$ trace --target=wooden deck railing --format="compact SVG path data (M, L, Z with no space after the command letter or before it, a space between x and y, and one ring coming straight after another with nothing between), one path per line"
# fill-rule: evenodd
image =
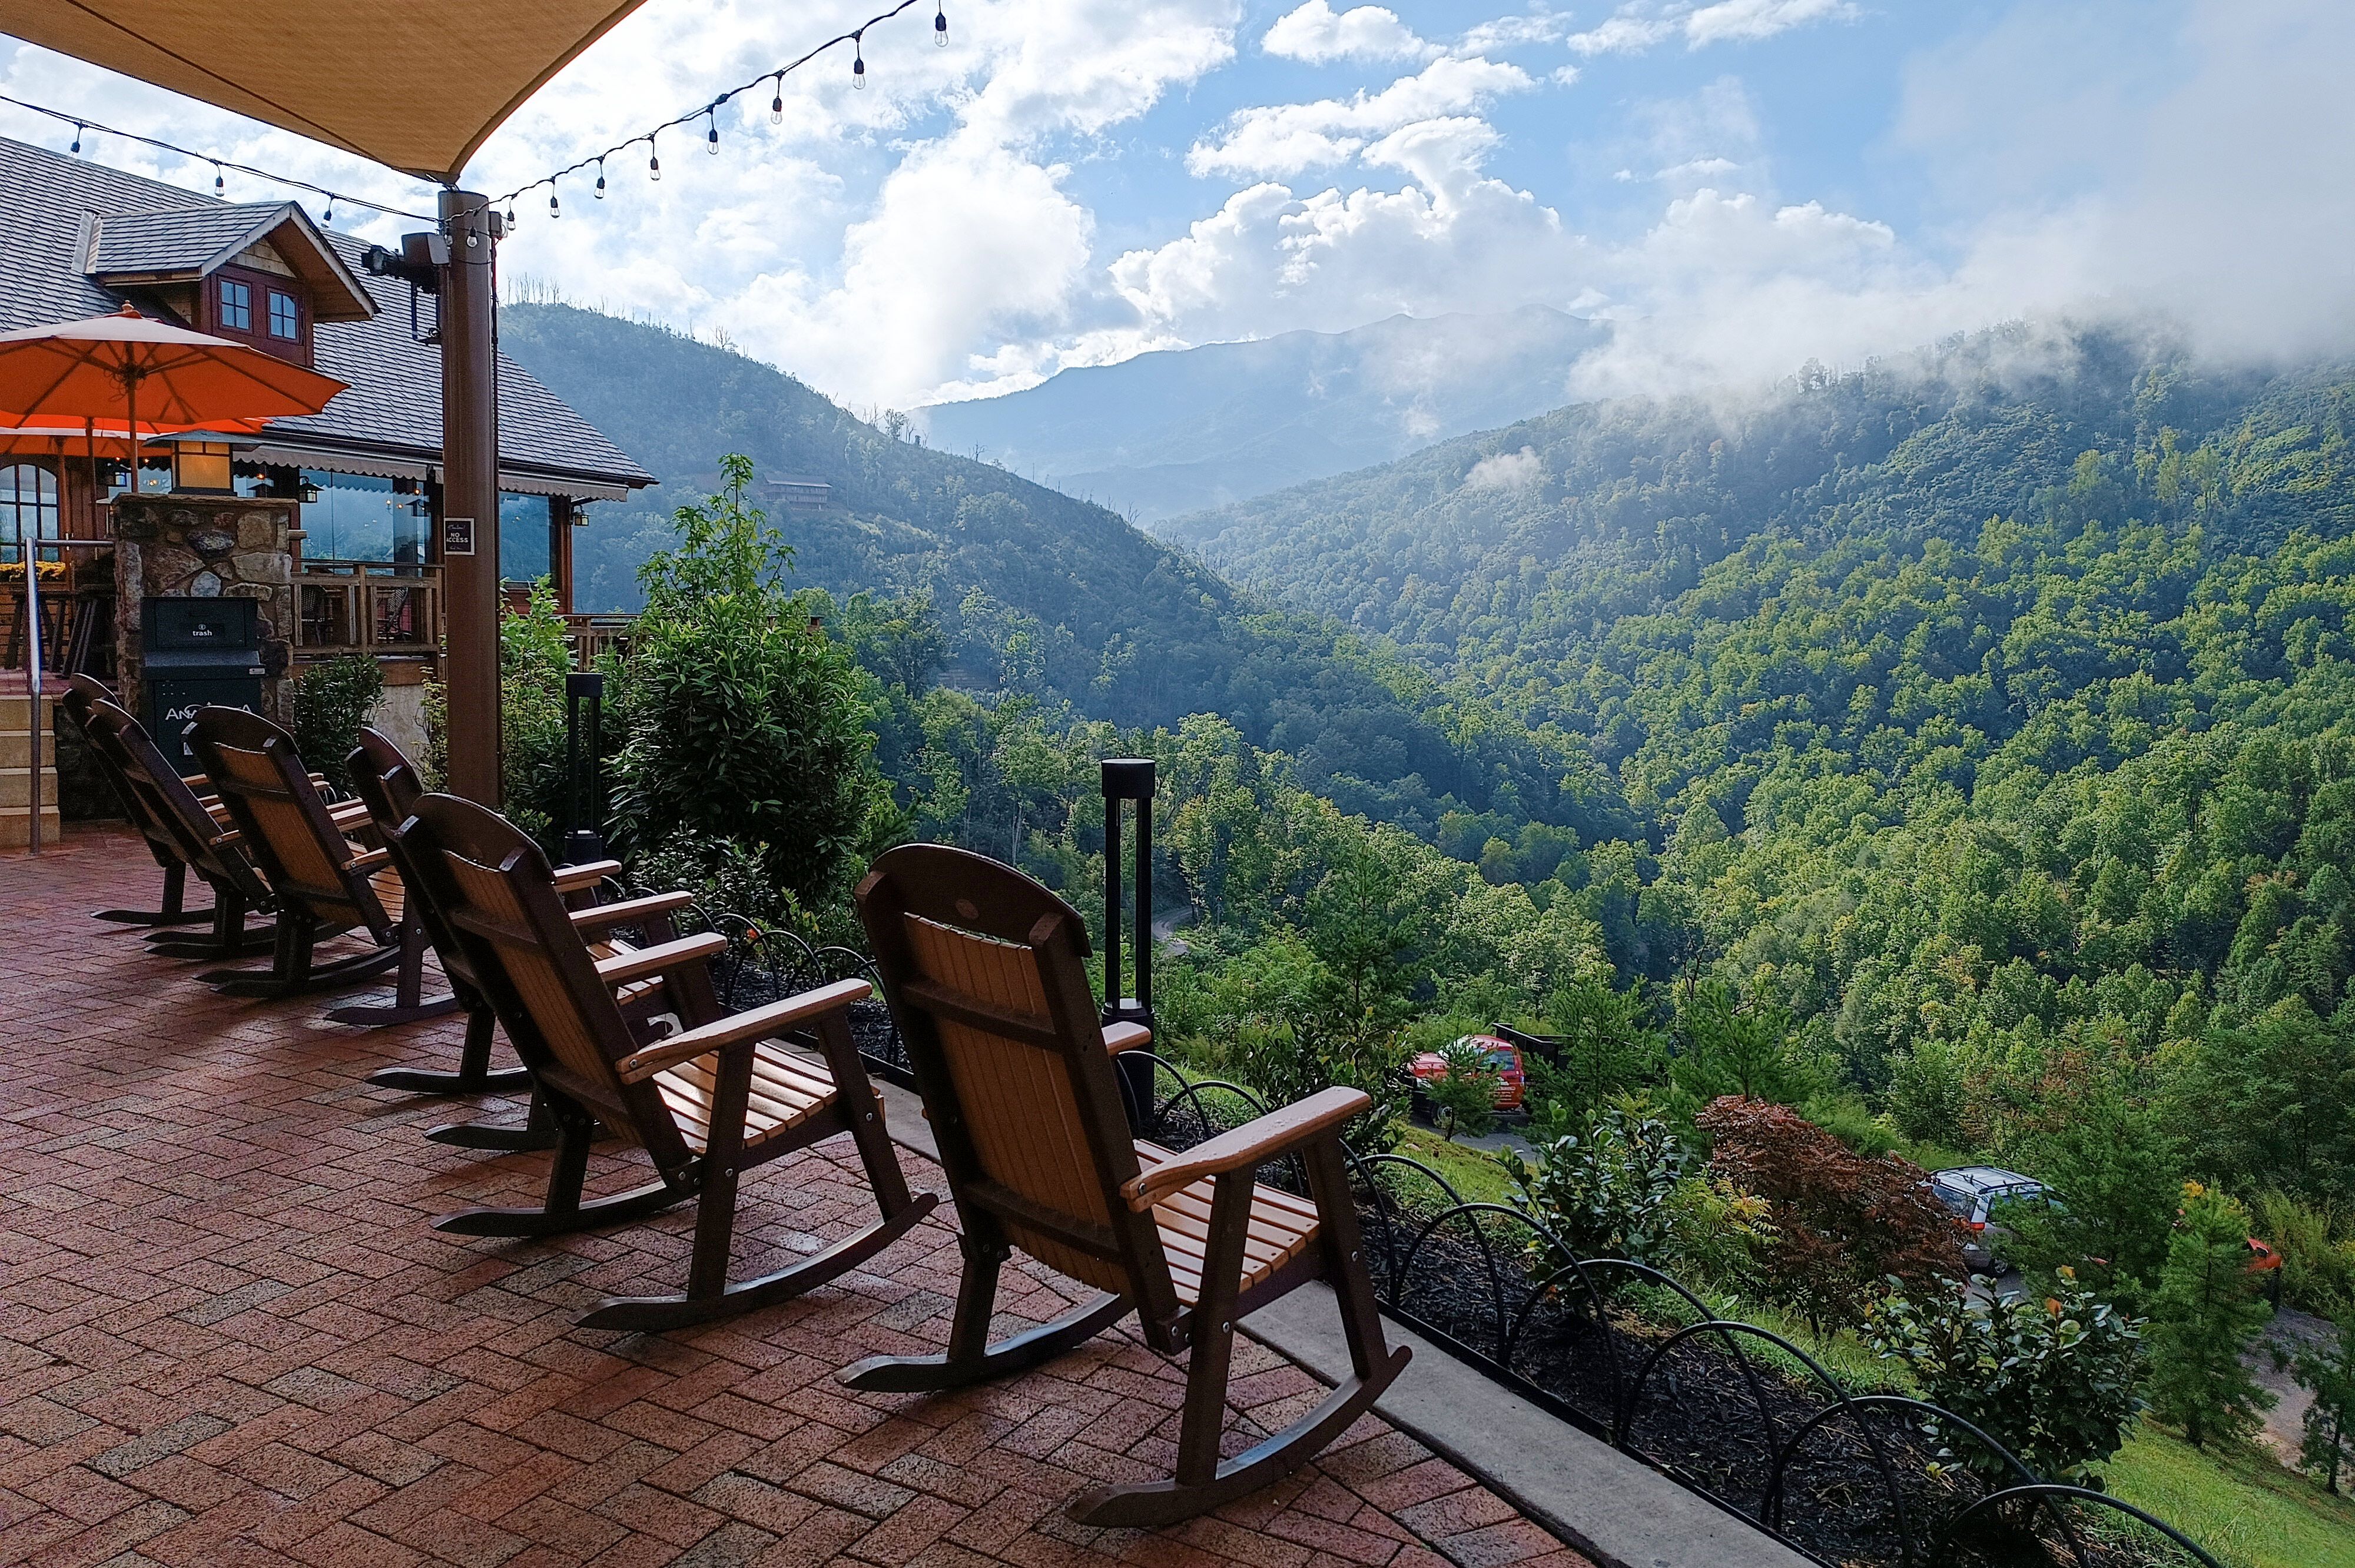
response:
M568 641L572 644L574 667L585 671L591 669L598 658L609 651L626 653L636 616L618 613L576 614L566 616Z
M441 647L442 632L442 588L440 565L305 559L297 574L297 649L308 652L432 653Z

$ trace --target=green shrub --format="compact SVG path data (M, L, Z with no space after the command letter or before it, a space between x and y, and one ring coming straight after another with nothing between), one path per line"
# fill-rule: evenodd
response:
M2282 1258L2282 1296L2286 1305L2335 1319L2355 1313L2355 1239L2348 1238L2345 1211L2331 1202L2309 1202L2277 1189L2260 1193L2252 1207L2257 1235L2280 1252Z
M323 775L336 790L348 794L351 785L346 763L384 689L381 672L373 657L353 652L305 667L293 682L294 734L297 749L309 768Z
M830 939L833 933L821 932L790 892L771 881L765 864L752 851L730 839L683 829L634 854L629 866L631 881L646 891L688 890L708 915L734 914L763 927L790 929L815 940Z
M1499 1075L1484 1047L1460 1035L1441 1044L1437 1052L1443 1067L1439 1077L1421 1080L1420 1087L1433 1107L1434 1124L1443 1138L1482 1135L1492 1126Z
M2230 1440L2254 1432L2275 1398L2257 1384L2242 1357L2272 1315L2249 1268L2249 1214L2239 1202L2196 1181L2182 1186L2184 1202L2154 1298L2149 1396L2158 1415L2182 1427L2187 1440L2196 1448L2213 1439Z
M806 609L779 585L792 552L745 498L753 472L749 459L725 458L726 489L702 504L679 508L680 545L653 556L640 573L649 599L634 634L619 715L626 737L613 768L613 822L619 845L634 855L651 849L680 830L733 841L759 859L771 883L806 909L838 904L890 812L889 790L875 770L857 667L840 643L808 627Z
M1908 1369L1924 1398L1979 1427L2048 1479L2099 1486L2090 1468L2117 1453L2140 1406L2136 1394L2143 1324L2120 1313L2064 1276L2054 1295L2035 1301L2009 1292L1991 1300L1972 1298L1958 1289L1908 1298L1893 1291L1873 1306L1867 1322L1868 1340L1876 1353ZM1961 1432L1942 1436L1975 1472L1992 1484L2009 1483L2008 1467Z
M566 749L566 677L570 670L570 651L550 579L543 577L531 586L527 609L503 615L500 625L503 812L556 857L563 824Z
M1698 1169L1669 1124L1644 1099L1630 1098L1604 1107L1588 1133L1564 1136L1540 1149L1534 1168L1515 1150L1501 1150L1497 1159L1517 1189L1513 1204L1552 1237L1561 1250L1539 1259L1540 1266L1554 1269L1577 1260L1619 1256L1666 1269L1701 1288L1736 1289L1751 1279L1757 1248L1771 1239L1762 1203Z
M2326 1489L2335 1494L2355 1437L2355 1316L2347 1316L2336 1322L2336 1338L2301 1349L2292 1360L2293 1373L2297 1383L2311 1393L2314 1398L2304 1416L2300 1463L2324 1477Z

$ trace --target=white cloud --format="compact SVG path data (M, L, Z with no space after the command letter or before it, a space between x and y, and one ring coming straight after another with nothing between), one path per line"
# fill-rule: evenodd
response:
M1654 6L1638 1L1592 28L1567 37L1568 47L1583 55L1643 52L1665 41L1680 37L1693 50L1719 43L1760 41L1813 22L1852 19L1859 14L1852 0L1720 0L1701 5L1685 3Z
M1545 476L1545 465L1532 448L1526 446L1513 453L1495 453L1479 461L1465 475L1461 487L1466 490L1514 491L1529 488L1540 482Z
M1816 21L1852 18L1859 13L1849 0L1718 0L1685 16L1681 28L1689 46L1697 48L1711 43L1758 41Z
M1506 62L1449 57L1437 59L1415 75L1400 78L1378 93L1359 92L1351 99L1249 108L1230 116L1216 141L1197 142L1188 154L1187 168L1195 175L1247 178L1256 175L1286 176L1346 162L1375 139L1413 122L1474 110L1497 95L1529 90L1536 84L1521 68Z
M1439 53L1438 48L1417 36L1393 11L1379 5L1361 5L1338 14L1332 10L1327 0L1311 0L1278 19L1263 37L1263 48L1269 54L1317 65L1343 58L1379 61L1426 59Z

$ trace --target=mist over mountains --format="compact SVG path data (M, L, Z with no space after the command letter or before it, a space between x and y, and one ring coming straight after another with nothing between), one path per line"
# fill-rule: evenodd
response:
M1507 313L1418 318L1401 315L1341 333L1293 332L1268 338L1142 355L1115 365L1066 370L1028 390L982 400L936 405L921 411L932 446L984 459L1146 524L1399 458L1438 440L1516 421L1562 405L1572 363L1608 338L1607 327L1540 305Z

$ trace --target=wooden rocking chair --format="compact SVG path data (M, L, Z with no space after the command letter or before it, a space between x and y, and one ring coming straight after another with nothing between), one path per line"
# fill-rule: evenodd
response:
M863 1390L928 1391L964 1385L1034 1366L1083 1341L1135 1309L1146 1341L1164 1355L1192 1350L1173 1478L1096 1488L1072 1503L1070 1516L1088 1525L1148 1527L1192 1518L1256 1490L1299 1467L1363 1414L1408 1361L1406 1346L1386 1351L1339 1143L1341 1126L1371 1104L1361 1091L1333 1087L1178 1154L1131 1139L1111 1055L1150 1041L1138 1024L1100 1025L1083 965L1090 948L1082 917L1042 885L990 859L940 845L906 845L881 856L857 895L888 998L908 1046L963 1227L964 1272L945 1355L870 1358L845 1371L842 1381ZM1337 1298L1354 1374L1297 1423L1229 1462L1220 1457L1234 1325L1242 1317L1315 1277L1328 1279ZM1050 1268L1105 1292L1056 1320L993 1345L987 1340L1000 1266L1017 1246ZM1291 1154L1305 1165L1312 1199L1255 1185L1255 1169Z
M206 924L213 918L213 909L188 909L185 904L188 862L165 825L154 820L143 800L133 791L112 751L91 733L91 708L95 701L113 701L113 692L91 675L70 675L59 705L87 740L89 751L128 819L142 836L165 878L161 908L151 910L112 908L93 912L91 918L148 927L165 928Z
M719 1319L794 1297L865 1262L932 1210L935 1194L910 1195L885 1130L880 1097L868 1081L847 1024L847 1009L871 992L864 980L844 980L730 1016L720 1012L705 968L727 942L709 933L594 960L583 936L639 919L638 900L576 911L564 908L545 857L527 835L485 808L449 796L431 793L416 801L398 834L449 932L545 1097L560 1135L542 1208L471 1210L438 1220L437 1229L464 1235L540 1236L645 1217L694 1197L699 1204L687 1289L681 1295L610 1299L576 1321L585 1327L653 1332ZM744 1171L844 1132L852 1135L881 1213L878 1223L774 1274L730 1285L728 1276L738 1184ZM593 1119L645 1149L659 1173L655 1182L612 1198L581 1200ZM660 1042L645 1043L629 1026L613 990L659 975L685 1029ZM782 1049L784 1039L815 1049L819 1061Z
M467 1025L457 1072L401 1067L378 1070L367 1080L375 1086L419 1094L462 1096L530 1088L533 1079L526 1067L493 1071L489 1065L496 1015L398 832L425 791L411 762L394 742L371 727L363 727L346 768L403 883L406 913L412 914L452 985L452 1001L466 1014ZM472 1121L434 1127L424 1134L428 1139L457 1147L509 1151L554 1146L557 1133L541 1097L535 1092L530 1114L521 1127ZM606 860L555 868L551 880L568 905L576 908L593 903L596 885L622 870L619 861ZM690 900L683 893L636 902L634 922L653 944L673 939L669 913ZM631 1011L647 1014L664 1003L660 981L649 981ZM613 957L623 945L608 940L591 944L593 958ZM343 1022L356 1010L338 1009L325 1015Z
M246 914L274 908L272 895L241 851L240 839L215 801L198 796L186 779L177 773L139 722L110 699L83 694L83 724L93 750L115 776L138 828L154 852L160 846L212 889L212 933L208 938L165 928L148 933L150 950L166 958L229 959L265 948L275 939L272 927L247 928Z
M270 886L278 909L273 962L270 970L218 970L199 977L227 994L274 998L352 986L399 964L400 1000L413 1011L421 989L423 938L414 921L405 920L401 885L385 848L356 845L346 834L368 827L365 806L330 810L285 729L261 715L236 708L205 705L194 715L189 741L250 855ZM365 933L376 946L324 966L314 966L316 942L354 929Z

